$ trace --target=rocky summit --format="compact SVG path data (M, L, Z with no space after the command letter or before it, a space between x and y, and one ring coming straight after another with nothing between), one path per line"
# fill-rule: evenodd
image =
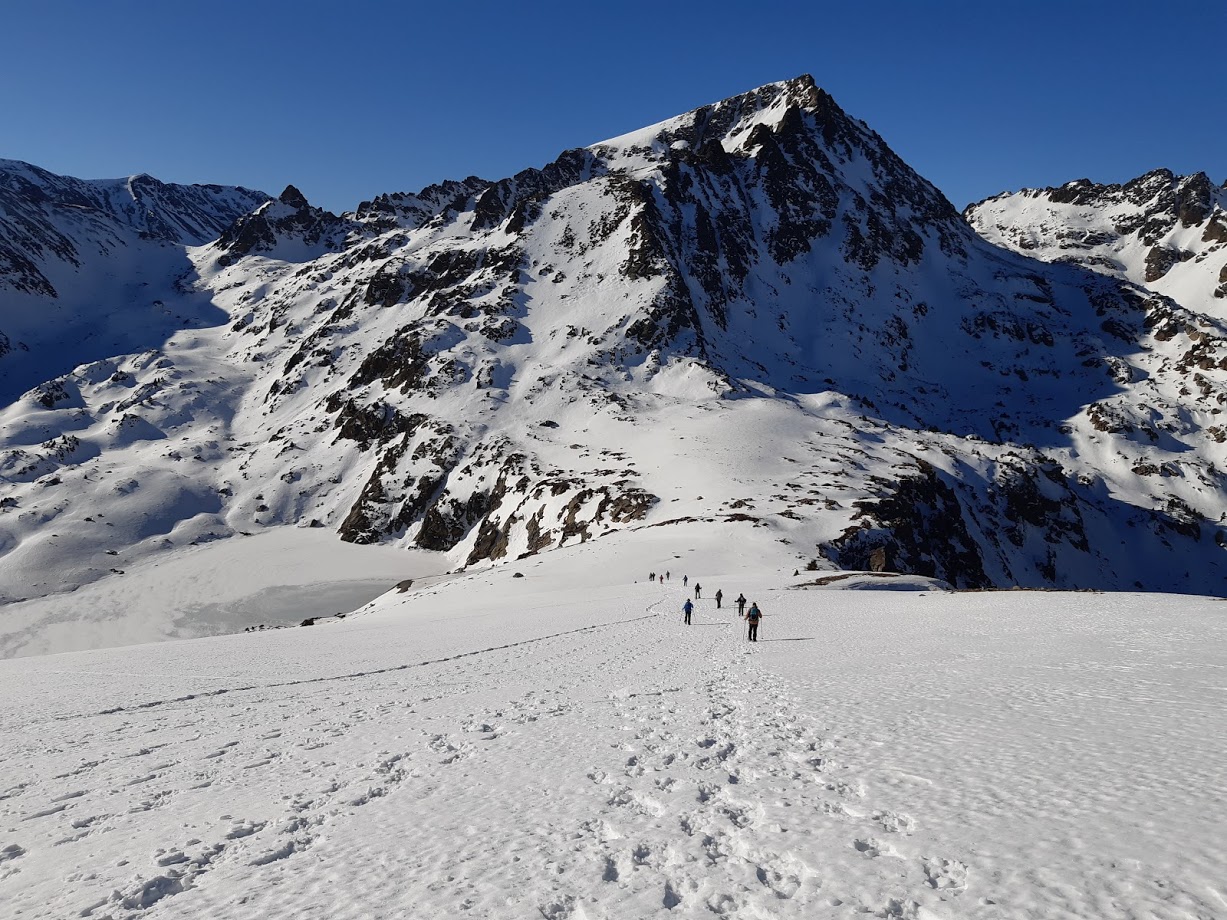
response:
M1120 187L1081 182L987 200L963 214L807 77L762 87L494 182L473 177L377 198L339 216L313 207L292 185L276 198L238 188L166 186L144 176L111 184L62 179L20 163L0 162L0 600L69 590L168 549L288 525L331 529L340 540L432 549L454 568L497 564L623 531L704 522L736 539L772 539L786 567L877 569L926 575L960 587L1044 586L1221 593L1225 580L1227 336L1227 198L1205 177L1155 172Z

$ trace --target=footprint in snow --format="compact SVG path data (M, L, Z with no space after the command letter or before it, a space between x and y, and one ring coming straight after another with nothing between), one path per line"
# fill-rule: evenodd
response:
M878 841L871 838L869 839L857 839L853 841L853 847L864 856L868 858L875 858L881 855Z
M297 839L288 841L280 846L261 855L252 860L249 865L257 867L262 866L285 859L305 848L307 844L303 841Z
M874 915L889 918L899 918L899 920L919 920L921 907L916 900L890 899L884 907ZM932 916L927 912L925 916Z
M721 793L721 789L719 786L707 783L700 783L697 788L696 798L699 803L706 803Z
M447 765L455 762L465 756L464 748L451 742L447 736L442 734L436 734L431 736L428 742L430 749L441 756L440 764Z
M968 868L962 861L933 857L923 857L921 861L927 884L932 888L940 890L949 890L953 894L959 894L967 888Z
M747 827L753 823L753 819L749 813L744 809L737 806L725 806L720 809L720 813L726 817L734 826L740 829Z
M233 840L240 839L255 834L261 830L266 826L266 822L236 821L232 824L230 831L225 835L226 839Z
M602 876L602 880L606 882L617 882L620 876L616 861L611 857L606 857L605 861L604 870Z
M915 830L916 822L909 815L887 811L874 811L871 818L880 825L884 831L892 833L899 833L903 835L909 835Z
M785 855L773 859L769 866L759 866L755 872L760 883L768 888L780 899L792 899L801 886L805 867L794 858Z
M577 899L573 896L567 895L560 898L538 905L538 909L544 920L565 920L577 916ZM581 910L579 915L583 916Z

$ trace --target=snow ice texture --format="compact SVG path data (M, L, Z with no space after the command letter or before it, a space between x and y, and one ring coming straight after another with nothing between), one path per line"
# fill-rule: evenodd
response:
M386 598L336 625L0 662L5 769L0 784L0 917L305 918L646 918L651 917L1180 918L1225 916L1227 745L1221 726L1227 623L1220 602L1150 595L864 591L781 588L779 578L695 568L703 556L679 549L649 560L583 546L522 567L523 579L499 568ZM700 599L692 627L682 625L683 570L709 590L744 591L765 610L762 641L751 647L735 612ZM663 586L622 578L633 564L672 565L675 581Z

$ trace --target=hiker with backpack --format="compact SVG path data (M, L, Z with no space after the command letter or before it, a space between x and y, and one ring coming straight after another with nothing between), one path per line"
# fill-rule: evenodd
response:
M684 619L684 625L691 625L691 616L693 609L693 604L688 598L683 605Z
M718 589L715 595L714 595L716 602L717 609L721 609L722 595L723 597L722 590Z
M738 607L738 616L744 619L745 607L747 601L743 594L739 594L736 600Z
M701 598L701 585L698 583L696 583L695 588L695 598L697 599Z
M745 617L748 625L748 641L757 642L757 633L762 615L755 601L751 606Z

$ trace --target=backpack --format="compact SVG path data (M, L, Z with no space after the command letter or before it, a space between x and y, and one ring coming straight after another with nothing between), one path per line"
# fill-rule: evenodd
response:
M747 620L751 623L758 623L761 616L761 611L759 611L757 607L752 607L747 614Z

